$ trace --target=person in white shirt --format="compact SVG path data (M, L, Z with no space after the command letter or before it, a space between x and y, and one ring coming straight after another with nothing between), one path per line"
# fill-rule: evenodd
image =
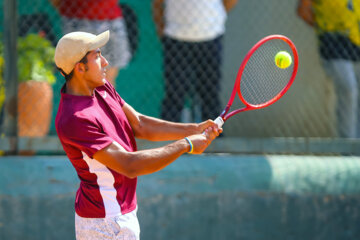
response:
M187 95L193 95L188 91L193 87L200 98L198 103L201 107L201 119L215 119L221 111L221 106L219 96L223 47L223 36L225 32L225 25L227 14L236 4L238 0L153 0L153 11L154 19L159 37L162 39L164 54L164 63L165 96L162 104L161 117L167 120L179 122L181 119L181 112L184 106L184 102Z

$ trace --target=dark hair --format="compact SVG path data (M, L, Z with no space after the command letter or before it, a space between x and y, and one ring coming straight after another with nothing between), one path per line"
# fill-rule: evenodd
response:
M66 81L68 81L73 77L74 73L74 69L68 74L65 73L61 68L57 67L58 70L63 74ZM80 63L87 64L88 61L87 56L90 52L87 52L83 58L78 62Z

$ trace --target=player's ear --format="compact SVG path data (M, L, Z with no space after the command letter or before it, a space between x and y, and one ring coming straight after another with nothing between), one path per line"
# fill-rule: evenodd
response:
M75 66L74 70L79 73L84 73L87 69L86 70L86 65L84 63L78 62Z

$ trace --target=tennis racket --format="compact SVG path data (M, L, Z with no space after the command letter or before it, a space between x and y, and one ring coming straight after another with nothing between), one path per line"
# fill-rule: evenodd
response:
M241 112L264 108L274 103L282 97L287 92L294 81L298 70L298 54L294 43L287 37L280 35L271 35L262 39L252 47L245 57L239 68L233 90L229 100L224 110L215 121L220 128L230 117L231 117ZM290 54L292 61L290 66L286 68L281 68L276 65L274 61L276 54L281 51L285 51ZM237 94L241 101L246 106L229 112L236 95Z

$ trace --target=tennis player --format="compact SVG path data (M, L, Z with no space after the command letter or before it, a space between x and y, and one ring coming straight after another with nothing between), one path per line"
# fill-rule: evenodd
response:
M98 35L82 32L74 32L67 34L60 39L56 47L55 56L55 63L66 80L61 92L61 98L55 122L57 133L67 155L76 170L80 180L80 185L76 195L75 206L75 227L77 239L139 239L140 231L137 215L136 185L138 176L152 173L160 170L171 163L183 154L188 152L196 154L202 153L212 141L223 131L211 119L198 124L186 124L169 122L140 114L122 99L111 84L105 78L106 68L108 64L107 60L102 56L99 48L105 45L109 39L109 30ZM173 142L160 148L138 151L134 137L155 141L173 140Z

